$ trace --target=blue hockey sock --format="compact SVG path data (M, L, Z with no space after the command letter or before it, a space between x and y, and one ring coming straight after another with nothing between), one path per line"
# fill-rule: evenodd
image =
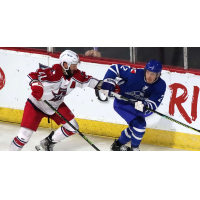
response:
M131 132L131 146L136 148L139 147L140 144L144 134L145 134L145 129L140 129L133 127L129 127L129 129Z
M119 143L123 145L127 143L131 140L131 132L128 128L124 130L123 130L119 139L118 138L118 142L121 142Z
M145 119L141 117L136 117L138 118L133 119L130 124L128 129L130 130L131 134L130 133L131 137L131 146L136 148L139 147L140 144L142 140L143 136L145 133L146 127L146 123Z

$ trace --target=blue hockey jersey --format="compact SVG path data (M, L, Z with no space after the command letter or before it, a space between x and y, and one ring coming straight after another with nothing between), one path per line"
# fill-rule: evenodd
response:
M134 100L139 101L143 101L146 106L155 111L162 101L166 90L166 84L164 80L160 78L153 83L152 84L148 84L145 79L144 73L145 73L144 69L139 69L131 68L131 67L118 64L114 65L112 65L107 72L104 78L104 79L111 78L116 80L117 77L121 80L117 83L120 87L120 94L125 97ZM118 101L122 104L126 105L131 103L123 100L116 100ZM145 117L152 113L147 111L144 113ZM139 111L134 109L137 115Z

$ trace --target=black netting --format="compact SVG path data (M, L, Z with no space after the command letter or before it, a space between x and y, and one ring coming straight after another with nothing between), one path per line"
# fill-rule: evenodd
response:
M27 47L29 48L40 49L47 50L47 47Z
M56 52L60 52L60 53L66 50L70 50L76 52L78 54L84 55L84 47L54 47L54 51Z
M130 47L94 47L99 49L97 50L101 53L101 57L104 58L118 59L123 60L130 61ZM67 49L75 52L82 55L86 55L85 54L88 50L92 50L95 48L93 47L56 47L54 48L55 52L61 52Z
M189 69L191 68L200 69L200 47L188 47L188 65Z
M145 63L153 59L159 60L163 65L168 65L175 66L184 67L183 48L184 47L137 47L137 62L141 62ZM130 47L98 47L98 51L101 52L101 57L103 58L107 58L123 60L130 61ZM200 47L188 47L188 66L189 68L200 69ZM93 50L95 48L93 47L54 47L54 51L56 52L60 52L60 53L67 49L71 50L81 55L85 55L85 52L89 50ZM47 50L47 47L28 47L31 48L45 50Z
M138 47L137 50L137 62L145 62L145 63L153 59L159 60L163 65L168 65L184 67L183 56L183 47Z

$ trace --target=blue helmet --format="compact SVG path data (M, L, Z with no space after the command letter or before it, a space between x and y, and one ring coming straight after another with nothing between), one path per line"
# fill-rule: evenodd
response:
M145 69L146 70L157 73L160 73L162 70L162 66L161 62L158 61L153 59L153 60L150 61L146 64Z

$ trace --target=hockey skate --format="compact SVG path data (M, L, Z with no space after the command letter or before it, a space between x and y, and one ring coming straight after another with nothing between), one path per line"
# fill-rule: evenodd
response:
M116 139L112 145L111 145L110 149L113 151L131 151L131 148L127 146L123 145L119 145L119 144Z
M53 148L57 142L52 142L52 137L54 133L54 131L52 131L50 135L41 141L40 142L40 146L46 151L53 151Z
M135 148L136 147L131 147L130 151L140 151L139 147Z

